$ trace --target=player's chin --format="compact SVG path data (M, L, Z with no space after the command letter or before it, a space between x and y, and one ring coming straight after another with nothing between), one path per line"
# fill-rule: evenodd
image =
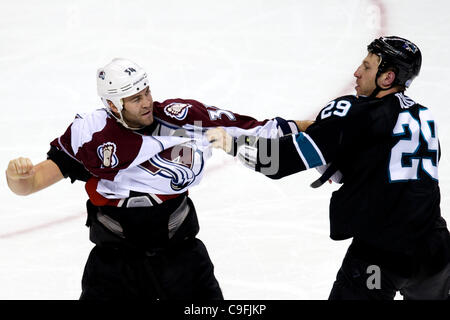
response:
M365 90L361 90L363 89L359 86L357 86L355 87L356 95L359 96L367 96L366 92Z
M152 112L149 112L151 113L145 115L141 118L141 122L142 124L147 126L148 125L152 124L154 120Z

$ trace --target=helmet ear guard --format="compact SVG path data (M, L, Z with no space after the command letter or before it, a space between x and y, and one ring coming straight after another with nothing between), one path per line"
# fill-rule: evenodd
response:
M123 109L123 101L124 100L115 98L107 99L103 97L100 97L104 105L110 110L112 110L108 102L109 100L116 108L120 114Z

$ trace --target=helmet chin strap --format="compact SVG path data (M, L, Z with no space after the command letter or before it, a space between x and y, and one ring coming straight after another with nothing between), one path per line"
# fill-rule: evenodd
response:
M106 109L109 111L110 115L112 115L116 120L118 122L123 126L128 129L136 131L139 130L143 129L146 126L143 126L136 128L131 127L127 124L123 118L122 111L124 107L122 105L122 110L119 111L119 116L121 117L117 117L111 109L111 108ZM121 101L122 103L122 99L120 99Z
M375 79L375 85L376 87L369 97L374 98L378 95L379 92L389 90L395 85L395 81L387 88L384 89L379 86L377 82L378 79L381 75L381 70L379 70L379 68L382 62L382 58L380 55L380 60L378 64L378 70Z
M371 98L375 98L378 94L378 93L382 91L386 91L392 88L394 86L392 85L389 87L384 89L377 85L379 84L376 84L376 86L376 87L369 97Z
M391 83L391 85L387 88L384 89L379 86L377 82L377 81L381 74L381 73L378 69L377 75L376 73L375 83L376 87L372 93L371 93L369 97L374 98L376 97L379 92L389 90L394 86L394 83L395 81Z

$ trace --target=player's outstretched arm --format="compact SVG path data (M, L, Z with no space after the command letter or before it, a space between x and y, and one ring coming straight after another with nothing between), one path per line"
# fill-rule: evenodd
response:
M314 121L308 120L294 120L300 132L305 132L308 127L314 123Z
M17 195L28 195L45 188L63 179L63 175L57 165L51 160L46 160L36 165L33 165L30 159L21 157L20 158L14 159L9 162L6 173L7 182L10 189Z
M279 138L271 139L243 135L237 138L232 137L221 127L208 130L205 134L213 147L222 149L226 152L236 157L246 166L251 169L261 173L272 179L279 179L292 174L318 166L325 165L326 161L321 152L312 139L307 133L300 132L294 135L287 135ZM306 128L313 123L300 121L296 124Z
M213 128L206 131L206 137L211 143L214 148L218 148L223 150L228 153L231 153L232 151L234 141L231 135L229 135L223 127L216 127L218 128ZM308 120L294 120L300 132L305 132L308 127L314 123L314 121Z

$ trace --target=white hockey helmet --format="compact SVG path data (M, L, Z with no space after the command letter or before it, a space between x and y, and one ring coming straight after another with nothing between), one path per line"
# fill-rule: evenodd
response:
M109 100L115 105L119 112L121 120L122 120L121 112L123 108L123 103L122 99L134 95L149 86L149 82L145 70L130 60L119 58L115 58L103 68L98 69L97 74L97 88L98 94L106 107L110 109L107 100Z

